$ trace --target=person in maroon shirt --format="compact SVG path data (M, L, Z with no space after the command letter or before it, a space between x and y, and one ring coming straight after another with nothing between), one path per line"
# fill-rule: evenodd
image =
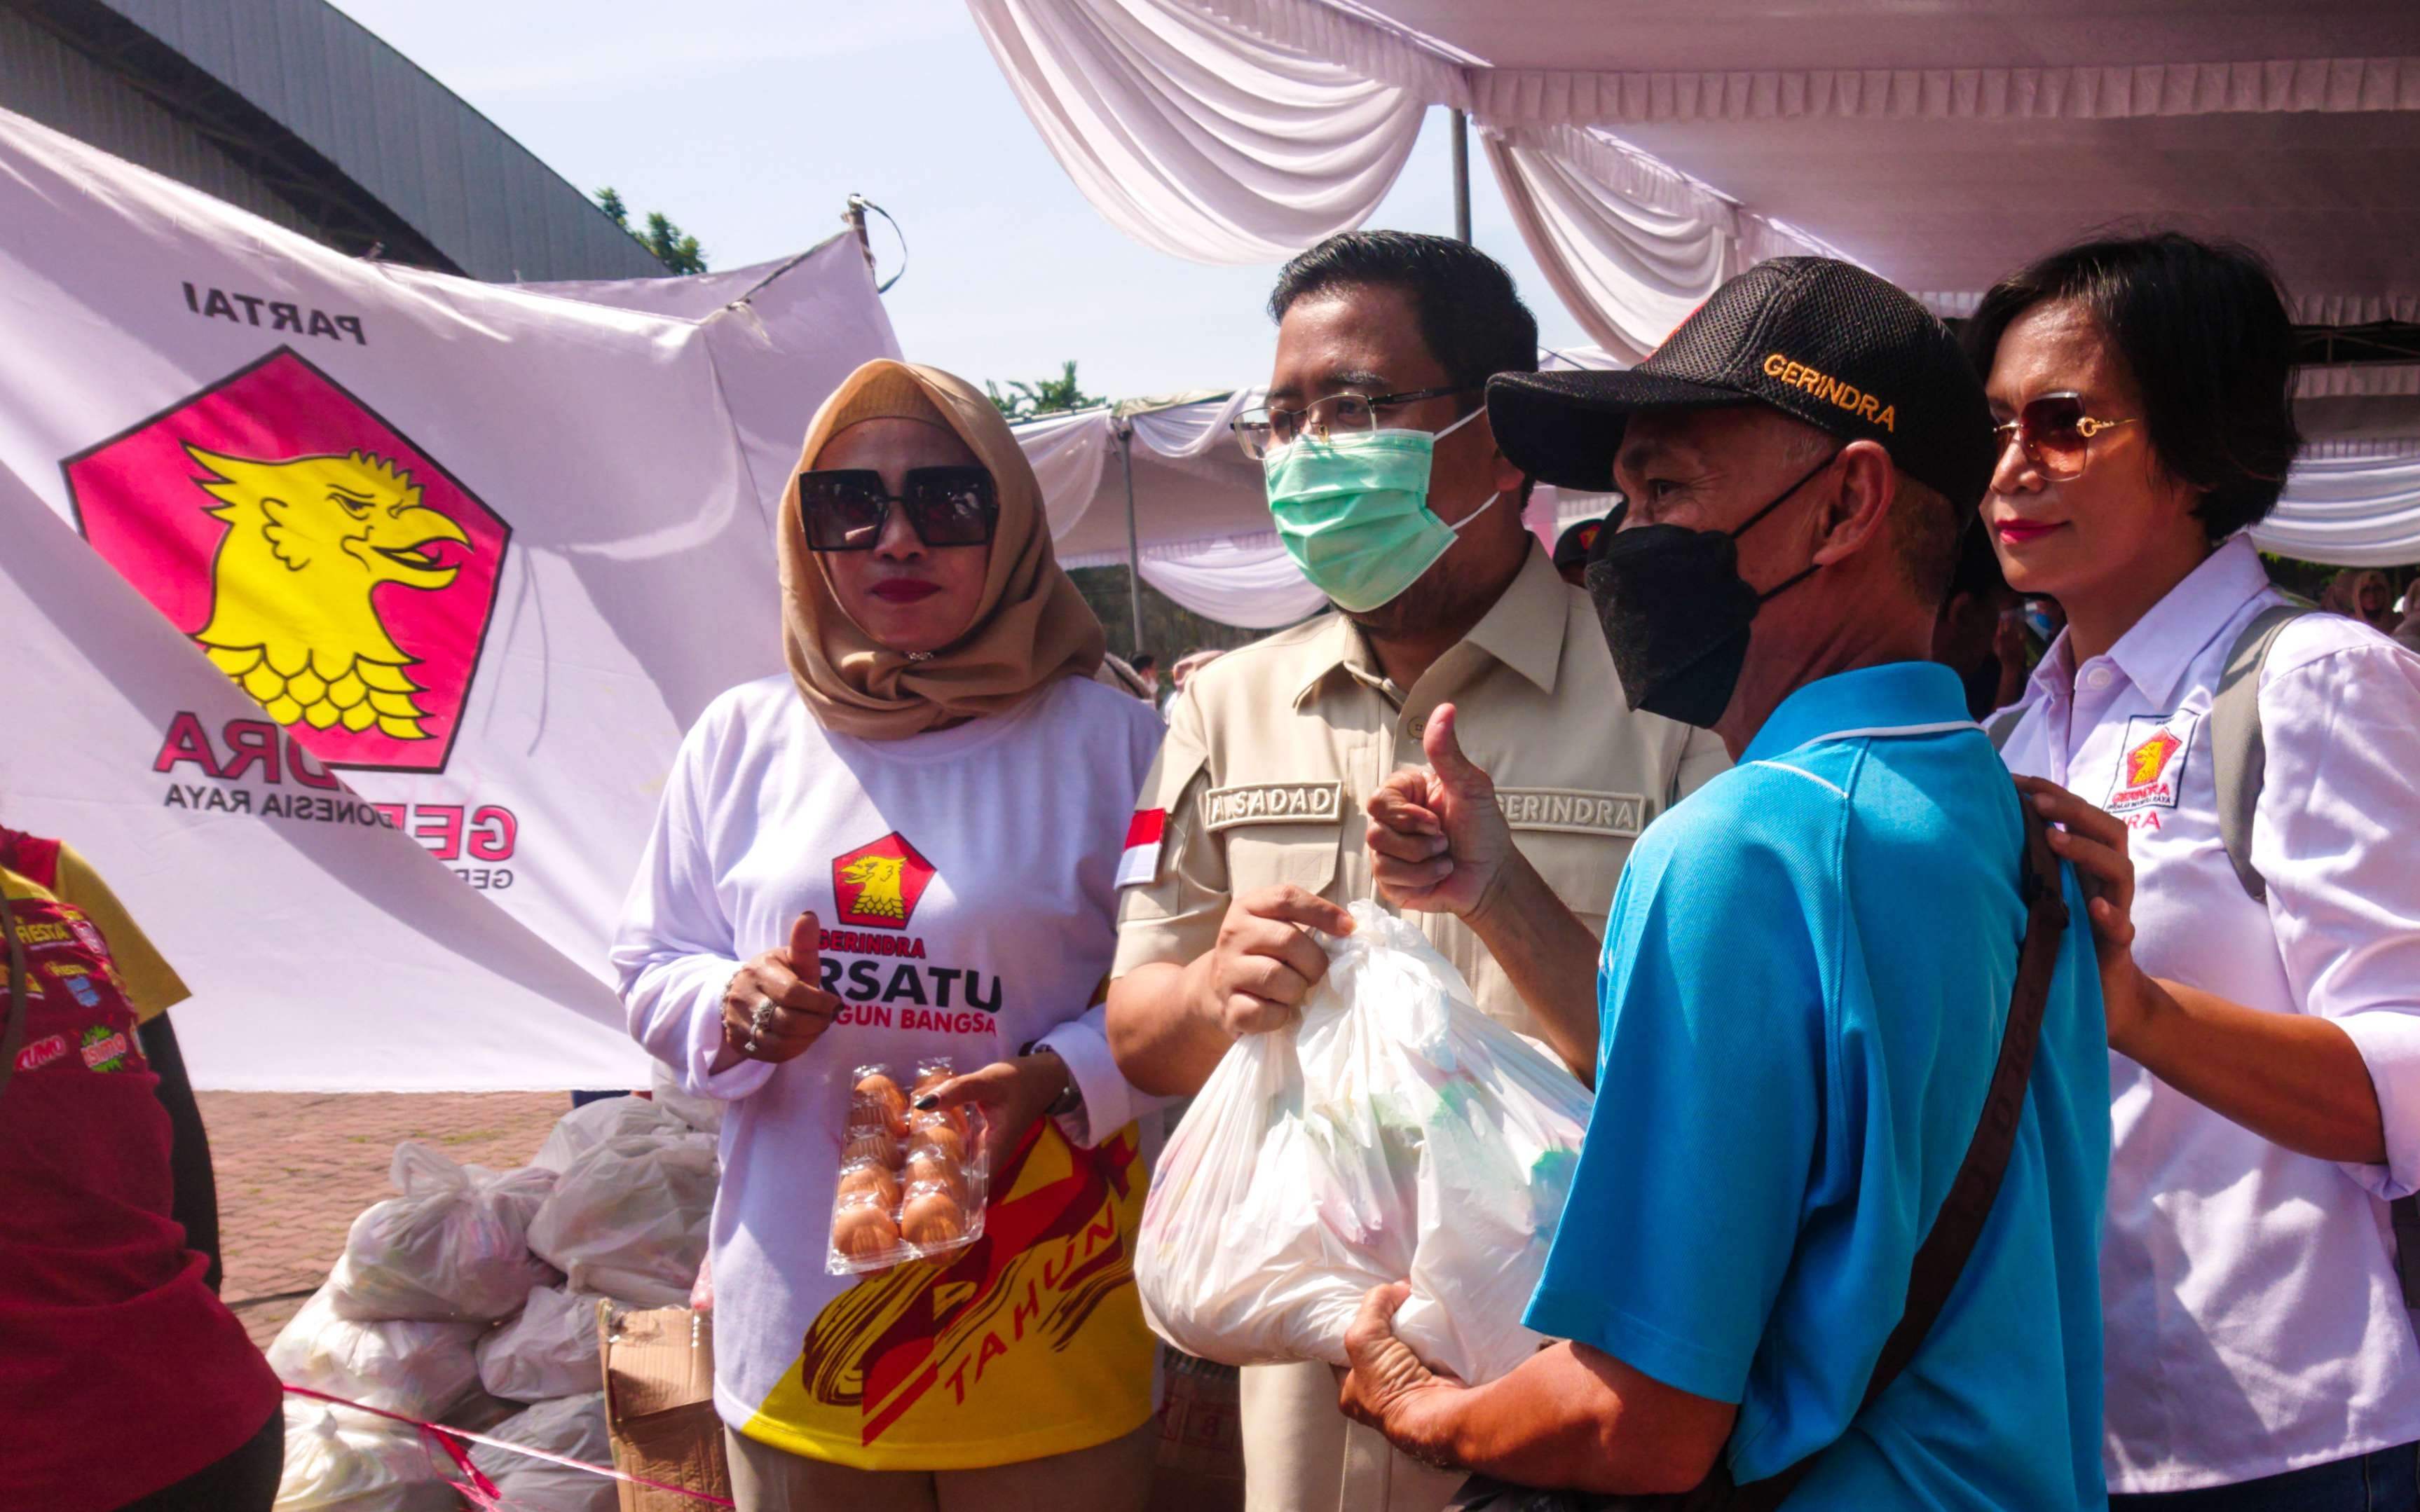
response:
M198 1114L163 1011L185 991L101 883L61 843L0 827L0 926L8 977L0 1011L0 1504L70 1512L267 1512L283 1471L283 1425L278 1380L215 1290L215 1260L194 1246L180 1211L215 1249L215 1206Z

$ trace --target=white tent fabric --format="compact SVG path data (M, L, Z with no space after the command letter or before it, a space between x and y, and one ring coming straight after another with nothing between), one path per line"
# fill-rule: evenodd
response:
M1558 289L1608 346L1651 345L1663 333L1635 324L1728 255L1752 261L1803 237L1838 248L1955 314L2012 262L2119 216L2156 216L2250 239L2278 259L2306 323L2411 319L2420 313L2420 12L2404 0L2327 0L2237 8L2220 26L2195 0L2148 0L2080 9L2060 0L1999 0L1991 6L1904 7L1873 0L1746 0L1714 14L1651 0L1511 0L1481 7L1441 0L1015 0L1022 47L1002 46L997 14L1012 0L970 0L1003 69L1071 175L1111 219L1153 245L1203 260L1232 260L1245 239L1274 258L1358 223L1374 202L1346 192L1362 160L1342 145L1343 115L1321 113L1316 152L1205 152L1198 144L1248 138L1270 107L1237 100L1259 78L1292 79L1311 64L1475 114L1526 239L1564 254ZM1140 68L1128 55L1182 37L1182 67ZM1704 192L1692 208L1671 202L1675 181ZM1406 128L1393 113L1374 151ZM1089 109L1042 108L1076 95Z
M2381 567L2407 564L2420 558L2420 441L2387 444L2384 455L2307 456L2297 464L2277 512L2253 532L2262 549L2306 560L2352 566Z
M1115 420L1106 406L1024 423L1015 426L1022 449L1037 476L1055 543L1063 540L1083 520L1100 488L1109 457L1115 449Z
M1255 263L1280 259L1341 224L1358 224L1390 188L1416 138L1426 102L1409 90L1373 82L1342 66L1234 33L1176 0L969 0L975 21L1027 113L1082 191L1116 225L1147 246L1207 263Z
M1254 629L1274 629L1298 621L1326 607L1324 595L1307 581L1271 532L1257 542L1248 538L1202 546L1181 556L1144 557L1140 567L1144 580L1184 608L1218 623Z
M1837 250L1777 222L1744 211L1709 189L1599 130L1557 127L1537 131L1486 131L1485 150L1526 243L1559 297L1599 345L1632 361L1641 360L1693 309L1728 278L1766 257L1796 255L1842 255Z
M1510 0L1480 8L1451 0L969 0L1002 69L1069 174L1111 221L1152 246L1203 261L1276 260L1367 217L1372 155L1399 150L1427 102L1471 110L1518 229L1564 302L1604 348L1636 361L1725 277L1766 256L1821 251L1864 262L1948 316L1965 314L1994 277L2028 256L2124 217L2249 239L2278 263L2299 321L2321 325L2420 319L2420 8L2404 0L2305 0L2237 8L2220 26L2195 0L2143 0L2082 9L2058 0L1912 8L1870 0L1745 0L1714 15L1653 0ZM2335 522L2304 537L2330 548L2420 556L2420 531L2399 531L2385 514L2397 475L2371 457L2313 457L2350 468L2297 476L2277 531L2317 510ZM2336 396L2405 402L2347 407L2354 439L2420 437L2419 388ZM1342 93L1307 107L1303 88L1342 91L1355 79L1395 97L1356 152ZM1310 151L1282 152L1258 136L1280 108L1307 109ZM2367 497L2375 531L2350 532L2341 515Z

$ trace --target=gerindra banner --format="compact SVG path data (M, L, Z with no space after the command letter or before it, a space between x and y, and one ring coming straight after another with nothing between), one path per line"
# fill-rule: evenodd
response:
M780 267L565 293L481 284L349 258L3 112L0 120L0 609L13 668L0 693L0 819L70 840L94 859L196 993L177 1022L198 1083L230 1088L627 1086L644 1073L605 980L605 945L680 733L716 692L779 668L779 611L770 531L791 449L819 400L859 362L897 350L855 241L839 239Z

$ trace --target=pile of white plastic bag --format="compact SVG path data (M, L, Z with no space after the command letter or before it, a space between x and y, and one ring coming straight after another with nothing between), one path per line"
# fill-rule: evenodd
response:
M1353 903L1354 933L1322 940L1331 964L1291 1030L1243 1037L1222 1058L1165 1148L1147 1199L1135 1268L1144 1304L1159 1333L1185 1352L1233 1365L1311 1359L1344 1365L1343 1334L1370 1288L1408 1278L1414 1293L1395 1318L1395 1332L1427 1363L1473 1384L1507 1374L1543 1342L1520 1322L1560 1216L1590 1113L1590 1094L1557 1059L1479 1011L1460 973L1411 925L1367 903Z
M609 1463L596 1307L603 1300L640 1309L685 1304L698 1287L719 1171L715 1148L721 1104L679 1094L659 1068L656 1098L622 1097L594 1102L561 1118L531 1165L503 1173L458 1164L426 1142L398 1145L390 1175L397 1195L361 1214L326 1282L282 1331L267 1356L282 1381L411 1418L446 1424L596 1464ZM287 1396L286 1465L276 1512L429 1512L459 1505L449 1482L462 1473L410 1426L304 1397ZM616 1482L504 1449L482 1446L472 1455L515 1512L613 1512Z

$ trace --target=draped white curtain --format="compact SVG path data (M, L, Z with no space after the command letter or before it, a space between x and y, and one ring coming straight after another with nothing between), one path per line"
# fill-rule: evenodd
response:
M1115 424L1109 409L1103 407L1021 423L1014 431L1038 480L1053 540L1065 536L1086 515L1100 486L1110 453L1115 449Z
M1429 103L1471 104L1470 71L1341 8L1293 0L968 0L971 13L1015 94L1061 164L1104 217L1144 245L1195 261L1272 263L1365 220L1396 178ZM1560 297L1599 344L1632 362L1643 355L1725 278L1761 257L1829 249L1776 223L1743 213L1722 195L1604 131L1553 121L1487 130L1483 143L1520 230ZM1540 91L1533 85L1487 97L1537 116Z
M1272 529L1249 529L1210 535L1164 485L1175 478L1206 482L1249 508L1226 511L1264 523L1259 471L1233 447L1229 422L1261 399L1253 388L1118 417L1108 407L1021 423L1013 428L1041 486L1054 540L1065 541L1095 507L1124 509L1119 426L1130 426L1137 478L1135 529L1142 579L1179 605L1219 623L1260 630L1283 626L1320 609L1326 602L1284 553ZM1070 566L1120 564L1127 553L1118 550L1073 552L1062 558Z
M1111 223L1148 247L1203 263L1279 262L1327 235L1361 224L1390 188L1416 139L1428 101L1409 89L1378 83L1351 69L1246 36L1174 0L968 0L977 24L1024 109L1078 188Z
M1234 446L1231 423L1247 409L1264 404L1263 388L1239 389L1210 400L1178 404L1131 414L1129 421L1138 442L1164 458L1197 458Z
M1733 239L1693 209L1661 210L1624 197L1590 178L1566 159L1488 133L1483 138L1487 154L1524 240L1559 299L1598 345L1632 363L1640 359L1736 269Z
M1168 555L1145 554L1140 564L1142 579L1186 609L1221 624L1255 629L1273 629L1296 622L1326 606L1325 596L1306 580L1271 532L1264 537L1245 537L1172 548Z
M2207 57L2207 30L2181 14L2142 23L2139 57L2011 64L2003 19L1954 8L1873 6L1873 67L1608 69L1603 60L1626 53L1579 8L1503 0L1456 13L1452 32L1525 57L1553 56L1567 33L1572 59L1564 68L1499 68L1413 29L1425 8L1382 0L968 0L1003 73L1068 174L1109 220L1149 246L1200 261L1272 263L1366 219L1395 177L1431 103L1470 111L1520 231L1565 303L1603 346L1636 359L1726 275L1764 257L1830 249L1779 217L1823 206L1861 228L1829 232L1846 243L1891 248L1957 280L1916 290L1941 315L1962 314L1993 271L2002 196L1978 188L1974 164L2010 131L2034 131L2060 169L2051 214L2083 224L2146 208L2191 179L2194 141L2241 141L2225 127L2179 138L2178 174L2096 150L2101 124L2156 117L2187 122L2274 115L2273 149L2243 170L2271 183L2236 204L2234 234L2285 240L2315 274L2293 280L2297 319L2330 324L2420 317L2406 257L2344 258L2343 237L2392 236L2403 202L2344 190L2315 202L2301 177L2330 168L2343 131L2307 128L2322 116L2420 112L2420 55ZM1891 149L1899 178L1875 181L1883 219L1857 221L1855 203L1805 193L1834 177L1831 154L1854 155L1869 123L1905 122ZM1760 201L1746 208L1642 147L1686 157L1683 141L1753 179ZM1903 207L1930 203L1967 231L1946 239ZM1725 55L1725 23L1703 21L1708 56ZM1974 65L1940 66L1941 49L1975 50ZM1656 33L1668 55L1687 7ZM2243 45L2289 50L2274 28Z
M2394 566L2420 561L2420 440L2400 442L2320 444L2295 465L2277 510L2252 532L2262 549L2317 562L2360 567Z

